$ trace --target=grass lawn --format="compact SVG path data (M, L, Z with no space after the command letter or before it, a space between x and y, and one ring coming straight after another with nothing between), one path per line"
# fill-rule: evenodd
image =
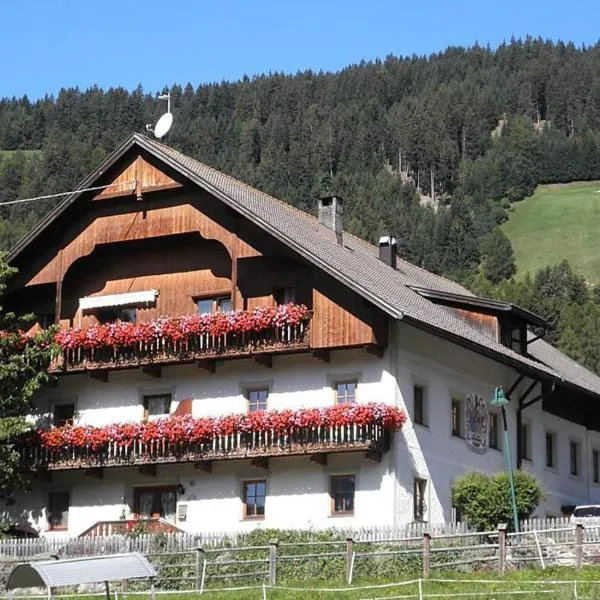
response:
M523 599L545 598L549 600L600 599L600 567L588 567L578 571L571 568L552 567L545 570L533 569L508 573L502 581L495 572L484 572L467 574L455 573L432 574L431 580L422 582L421 590L423 599L478 598L482 600ZM325 583L321 582L310 584L266 589L266 600L328 600L332 599L349 600L419 598L419 583L404 585L389 585L381 581L356 581L349 589L338 582ZM263 590L259 587L253 589L232 591L206 590L204 594L181 593L157 594L157 598L189 600L196 598L210 600L263 600ZM150 594L119 594L119 600L146 600ZM79 595L76 600L96 600L102 596ZM407 577L399 577L395 583L412 579ZM551 585L551 581L560 581L559 585ZM446 580L462 580L460 583ZM56 599L68 597L56 595ZM575 589L574 580L578 582Z
M577 182L568 184L552 184L539 186L533 196L514 204L507 223L502 225L503 231L510 239L514 248L518 271L516 276L521 277L528 271L532 274L539 268L557 263L566 258L576 270L594 284L600 284L600 182Z

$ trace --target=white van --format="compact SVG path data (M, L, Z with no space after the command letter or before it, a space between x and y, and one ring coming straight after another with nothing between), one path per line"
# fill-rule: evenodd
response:
M590 520L600 523L600 505L596 504L597 505L580 505L576 506L571 516L571 522L574 524L584 524Z

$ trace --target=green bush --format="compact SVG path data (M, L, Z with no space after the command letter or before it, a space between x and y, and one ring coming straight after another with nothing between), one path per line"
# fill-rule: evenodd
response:
M506 523L511 527L513 520L513 514L508 473L504 472L497 473L490 476L481 472L471 471L456 480L452 487L453 505L457 507L472 526L479 531L495 529L499 523ZM524 471L516 471L514 474L517 511L519 519L528 518L544 498L544 492L534 476Z

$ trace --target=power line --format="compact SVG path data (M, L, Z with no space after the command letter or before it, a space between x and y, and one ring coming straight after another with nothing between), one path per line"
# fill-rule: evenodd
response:
M135 180L126 182L114 183L106 185L84 188L71 191L46 195L3 202L0 203L0 207L3 206L48 199L84 192L102 190L107 188L129 184L135 184Z

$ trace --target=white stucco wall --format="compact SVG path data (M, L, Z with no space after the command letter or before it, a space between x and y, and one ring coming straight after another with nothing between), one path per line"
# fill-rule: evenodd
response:
M385 402L403 407L410 418L381 463L370 462L361 453L330 455L326 467L311 463L307 457L271 459L268 471L261 471L246 461L215 461L212 473L199 472L191 465L159 466L156 478L142 475L135 469L106 469L102 480L87 479L82 472L61 472L54 474L51 485L34 480L34 493L18 497L16 504L8 509L21 521L26 514L39 529L46 530L45 508L48 491L70 489L69 534L78 534L100 520L117 520L132 507L133 487L182 484L186 491L178 500L187 504L187 521L176 524L189 531L222 531L258 527L309 527L391 525L413 521L413 483L415 476L428 480L426 517L431 523L447 521L452 517L450 488L454 480L470 468L492 473L506 469L502 451L490 449L481 454L470 449L464 440L450 435L450 398L475 393L488 400L498 384L508 390L518 376L513 369L400 322L393 327L388 350L382 360L362 350L332 351L329 364L305 354L274 357L272 369L261 367L251 360L218 361L216 374L204 372L195 365L164 367L160 380L143 374L139 369L110 372L108 385L83 375L61 377L57 388L44 390L36 400L43 411L48 411L55 402L76 401L79 422L97 425L142 419L142 395L169 391L173 394L174 407L181 399L193 398L193 413L196 417L247 411L245 388L266 385L270 388L268 408L277 409L333 405L335 398L333 383L337 380L358 379L357 402ZM591 449L600 447L600 434L544 412L540 402L523 411L523 421L531 425L531 458L523 466L534 473L547 489L547 501L538 509L538 515L559 514L561 505L600 501L600 485L591 483ZM357 478L354 516L331 517L328 477L338 474L355 474ZM242 481L257 478L267 480L266 516L261 522L242 520ZM426 388L426 426L412 423L414 384ZM556 469L545 468L545 430L557 433ZM569 474L569 440L581 442L581 473L577 478ZM507 408L512 458L516 464L516 415L514 402ZM525 390L530 381L521 383L512 398Z

